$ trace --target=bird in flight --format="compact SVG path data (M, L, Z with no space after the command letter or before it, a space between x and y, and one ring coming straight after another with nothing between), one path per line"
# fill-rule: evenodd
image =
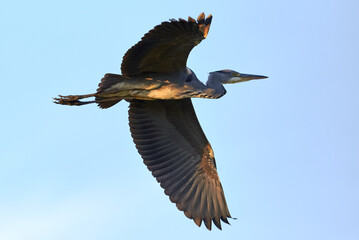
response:
M216 168L216 164L212 148L204 133L196 116L192 103L190 98L201 98L218 99L227 93L222 84L234 83L266 78L265 76L244 74L231 70L223 70L211 72L205 85L198 79L193 71L186 66L188 55L192 49L207 37L212 19L211 15L206 17L202 12L196 20L190 17L186 20L182 19L172 19L157 26L144 35L139 42L128 50L124 56L121 66L122 75L106 73L100 83L96 93L81 95L71 95L54 98L54 102L58 104L78 106L96 102L100 108L106 109L123 100L129 101L129 123L131 134L137 149L147 167L160 184L173 203L200 227L203 221L207 229L211 230L212 222L221 230L221 221L229 224L228 220L231 216L228 209L223 190ZM86 101L81 100L92 97L95 99Z

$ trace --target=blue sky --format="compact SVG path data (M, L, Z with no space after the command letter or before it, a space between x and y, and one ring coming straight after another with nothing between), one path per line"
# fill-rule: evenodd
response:
M0 4L0 71L1 87L0 151L0 239L12 240L73 239L179 239L201 237L208 239L228 238L247 239L359 239L359 84L357 72L359 68L359 5L357 1L185 1L14 1L3 0ZM200 12L213 13L213 22L207 39L193 50L187 64L201 80L206 81L208 72L227 68L246 73L268 75L268 79L226 86L227 95L218 100L196 99L194 103L201 124L214 149L219 173L231 214L239 220L231 220L232 226L224 226L222 231L199 228L173 205L144 165L132 142L128 126L127 105L124 101L109 110L100 110L96 106L70 107L54 105L51 98L59 94L82 94L94 92L104 73L119 73L123 54L154 26L170 18L196 17Z

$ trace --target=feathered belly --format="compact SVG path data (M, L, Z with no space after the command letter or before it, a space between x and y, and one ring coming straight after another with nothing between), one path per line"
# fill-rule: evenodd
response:
M177 99L190 98L193 93L194 93L193 89L191 89L191 87L185 85L180 87L177 86L179 85L172 84L168 84L170 85L163 86L160 88L149 91L148 96L149 98L156 99Z

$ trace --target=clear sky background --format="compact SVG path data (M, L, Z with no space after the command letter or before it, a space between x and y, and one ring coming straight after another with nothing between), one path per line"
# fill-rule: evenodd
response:
M359 2L354 0L254 1L56 1L14 1L2 0L0 4L0 79L1 83L0 152L0 240L124 239L290 239L359 239ZM210 232L203 227L199 228L173 205L143 163L133 144L128 127L127 103L123 102L107 110L101 110L95 106L71 107L54 105L51 98L59 94L82 94L94 92L104 73L119 73L123 54L154 26L171 18L197 17L200 12L213 13L213 22L207 39L192 51L187 65L205 82L208 72L229 68L240 72L267 75L267 79L226 86L228 94L219 100L195 99L194 105L203 128L214 149L219 173L231 214L238 219L223 227L222 231L215 229Z

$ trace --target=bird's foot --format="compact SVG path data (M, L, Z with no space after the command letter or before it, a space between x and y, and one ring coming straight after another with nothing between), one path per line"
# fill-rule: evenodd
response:
M82 102L78 100L81 99L95 96L95 94L88 94L86 95L68 95L66 96L60 95L56 98L53 98L54 102L54 103L64 105L77 105L77 106L86 104L91 103L95 102L94 101Z

